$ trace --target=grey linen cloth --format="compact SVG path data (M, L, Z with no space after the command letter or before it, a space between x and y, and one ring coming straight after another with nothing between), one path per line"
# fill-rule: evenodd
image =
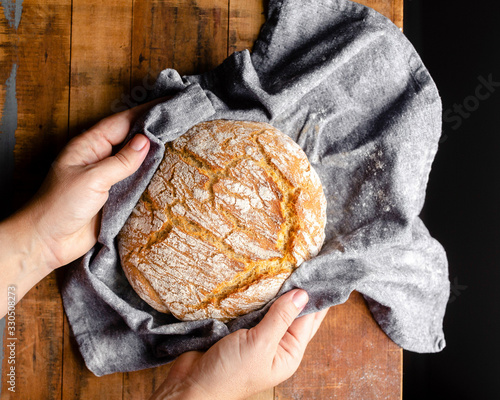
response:
M262 318L269 306L225 324L214 320L182 322L169 315L156 312L135 294L122 272L116 246L116 237L161 161L165 142L171 141L199 122L214 119L232 119L268 122L287 134L303 148L322 181L327 199L326 241L319 255L301 265L284 284L279 294L298 287L308 290L310 301L303 313L309 313L345 302L354 289L363 294L376 321L392 340L405 349L417 352L437 352L445 347L442 323L449 294L449 284L446 255L440 244L431 237L418 215L423 205L428 177L441 132L441 101L433 81L412 46L398 28L374 10L346 0L270 0L266 22L251 54L247 51L234 53L215 69L201 75L181 77L175 70L166 69L159 75L151 98L174 94L172 99L154 106L131 130L129 136L142 131L151 139L151 149L145 162L135 174L114 186L104 210L98 244L71 268L63 285L63 301L72 331L88 368L98 376L156 366L169 362L185 351L206 349L224 336L240 328L253 326Z

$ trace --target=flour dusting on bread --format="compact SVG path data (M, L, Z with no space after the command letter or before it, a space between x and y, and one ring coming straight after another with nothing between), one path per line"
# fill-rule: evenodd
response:
M326 202L320 180L301 149L293 140L269 124L243 121L217 120L198 124L176 140L167 144L164 158L148 186L118 236L118 246L123 269L132 286L142 299L159 311L171 313L180 320L212 318L226 321L260 308L276 295L283 283L300 264L318 253L323 243L326 218Z

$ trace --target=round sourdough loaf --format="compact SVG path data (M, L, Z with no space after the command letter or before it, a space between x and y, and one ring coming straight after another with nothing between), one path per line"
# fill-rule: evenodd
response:
M290 138L269 124L243 121L216 120L198 124L176 140L167 144L164 157L148 186L118 236L118 247L123 269L130 283L139 296L158 311L172 314L180 320L192 320L213 318L225 321L258 309L274 298L285 280L303 261L316 255L322 246L326 219L326 202L320 181L300 147Z

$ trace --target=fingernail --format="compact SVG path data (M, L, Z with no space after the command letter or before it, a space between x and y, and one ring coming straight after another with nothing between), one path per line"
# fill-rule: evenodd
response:
M298 290L292 297L292 301L297 308L297 309L301 310L304 308L308 301L308 295L306 291L302 290Z
M134 136L134 137L130 142L129 144L132 149L136 151L140 151L141 150L145 147L148 142L148 141L147 137L141 134L138 134Z

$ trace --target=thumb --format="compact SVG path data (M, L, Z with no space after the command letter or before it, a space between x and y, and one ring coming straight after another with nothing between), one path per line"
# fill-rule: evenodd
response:
M273 345L279 346L278 345L290 326L308 302L308 296L306 291L301 289L293 290L283 295L272 305L267 313L259 324L253 328L256 332L256 336L268 342Z
M142 134L136 134L116 155L108 157L101 161L96 165L99 170L101 181L106 187L107 190L116 183L128 177L136 171L144 160L148 152L150 145L148 138Z

